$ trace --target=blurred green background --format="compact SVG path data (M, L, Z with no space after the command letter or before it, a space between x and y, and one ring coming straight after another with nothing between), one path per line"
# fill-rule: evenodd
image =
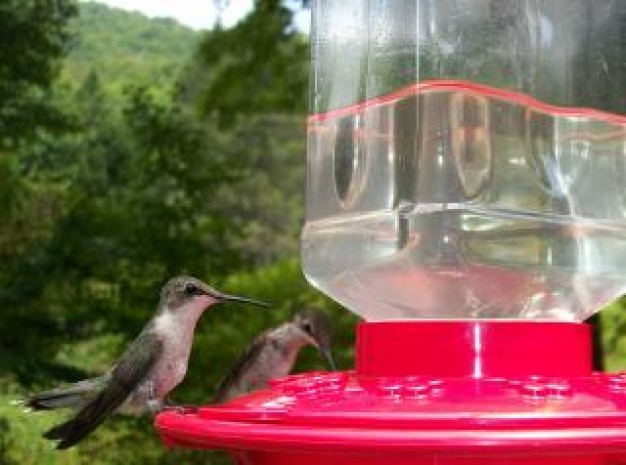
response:
M256 0L254 10L234 27L197 32L170 20L154 19L92 3L79 3L69 0L5 0L0 3L0 327L0 465L228 463L223 454L163 449L149 419L119 418L106 424L77 447L61 454L39 435L66 414L27 415L9 402L27 393L104 372L153 313L161 285L171 276L184 273L200 277L221 290L275 302L275 310L264 312L231 304L207 313L199 324L187 378L173 395L184 403L206 403L222 375L244 347L259 332L286 319L303 306L311 303L328 310L336 324L336 359L342 368L352 367L354 317L311 288L303 279L298 259L298 241L302 222L305 173L305 121L309 59L307 38L292 26L293 13L308 3L300 1ZM602 313L602 342L606 367L615 370L626 366L624 299ZM296 370L326 367L311 348L303 351Z

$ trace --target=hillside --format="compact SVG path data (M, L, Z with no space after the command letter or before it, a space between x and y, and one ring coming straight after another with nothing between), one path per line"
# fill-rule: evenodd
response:
M99 80L106 90L114 95L118 95L129 84L145 84L164 92L168 91L191 56L201 34L171 19L151 19L139 13L109 7L103 4L89 2L85 3L81 2L79 6L79 16L73 22L75 39L61 76L63 82L72 86L80 86L88 74L93 70L98 74Z

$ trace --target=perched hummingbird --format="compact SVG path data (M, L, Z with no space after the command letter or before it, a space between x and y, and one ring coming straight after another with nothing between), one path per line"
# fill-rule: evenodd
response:
M306 310L296 314L293 320L275 328L267 330L260 334L242 354L226 377L222 380L213 399L213 403L222 403L247 392L264 388L270 380L288 375L293 367L300 349L309 344L315 346L327 360L332 370L336 369L331 353L331 325L327 314L317 310Z
M268 304L246 298L222 294L194 277L176 277L168 281L163 288L155 316L148 322L140 334L128 347L116 364L103 376L81 381L70 386L33 395L23 401L25 405L35 410L44 410L69 407L79 410L74 417L46 432L43 437L52 440L58 440L57 449L64 449L74 445L94 430L114 412L136 414L157 412L166 407L176 407L168 402L167 396L183 379L186 373L196 323L206 309L221 302L235 301L264 306Z

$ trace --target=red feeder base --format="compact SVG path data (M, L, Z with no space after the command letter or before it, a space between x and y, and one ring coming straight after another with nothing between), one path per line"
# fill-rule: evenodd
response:
M269 389L238 398L222 406L207 406L192 414L165 412L157 416L156 426L166 446L228 450L239 464L307 465L311 464L488 465L611 465L626 464L626 375L591 373L590 331L587 325L571 323L456 321L452 322L405 322L363 323L358 328L356 372L317 372L291 376L274 381Z

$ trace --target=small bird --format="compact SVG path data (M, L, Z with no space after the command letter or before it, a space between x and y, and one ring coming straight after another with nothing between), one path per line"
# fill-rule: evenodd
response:
M127 348L123 355L107 373L100 377L84 380L67 387L32 395L22 402L33 410L47 410L59 408L74 408L78 410L74 417L52 428L44 434L45 438L59 441L56 449L65 449L74 445L94 430L114 412L134 414L155 413L167 407L176 408L167 398L168 394L182 381L186 373L196 323L206 309L221 302L236 301L262 306L269 306L262 302L221 293L194 277L177 277L169 280L162 289L159 303L154 317L148 322L139 335Z
M306 310L296 314L293 320L275 328L264 331L247 348L236 362L231 370L221 382L213 399L213 403L223 403L245 393L266 387L270 380L288 375L295 363L298 354L301 348L309 344L315 346L327 360L332 370L336 369L331 352L331 342L332 330L330 321L326 313L316 310Z

